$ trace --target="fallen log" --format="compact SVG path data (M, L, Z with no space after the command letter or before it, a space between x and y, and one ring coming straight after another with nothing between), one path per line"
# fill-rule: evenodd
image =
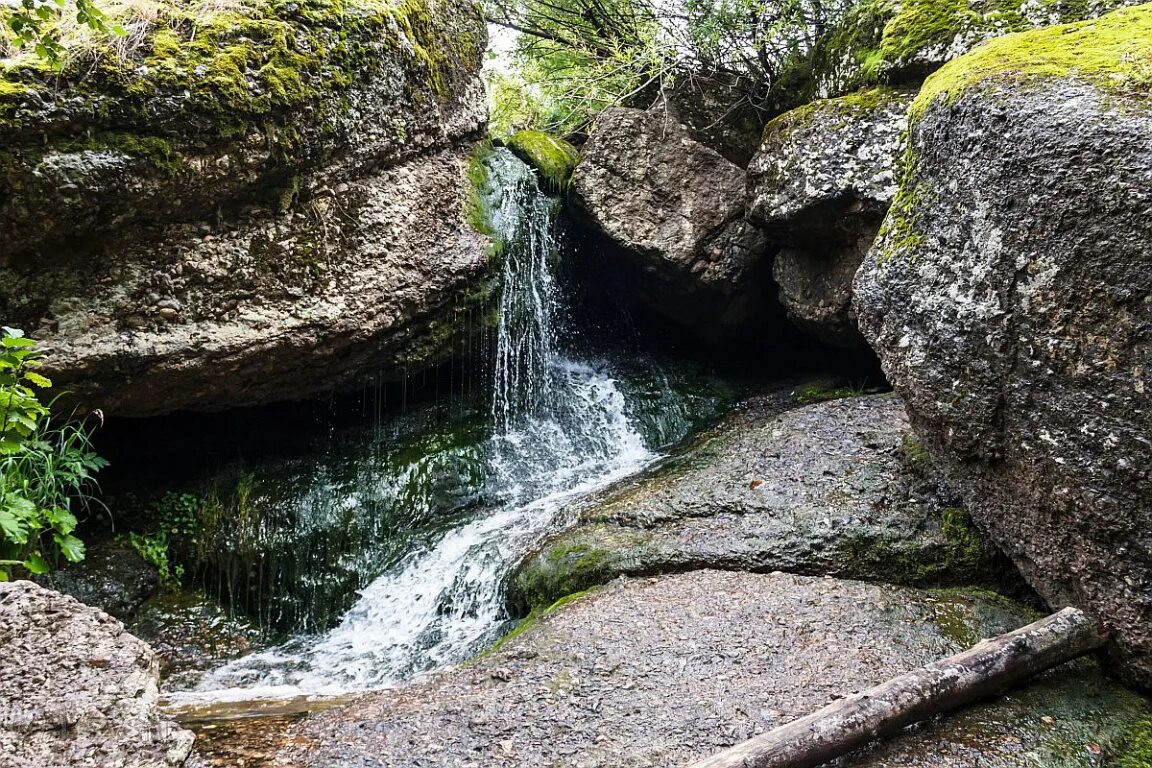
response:
M1103 646L1108 637L1105 628L1078 609L1068 608L1015 631L982 642L971 649L837 701L812 714L692 764L689 768L813 768L877 739L897 733L906 726L1002 692L1030 676Z

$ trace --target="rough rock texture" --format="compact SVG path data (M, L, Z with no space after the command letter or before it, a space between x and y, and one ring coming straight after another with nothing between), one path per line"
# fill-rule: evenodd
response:
M609 255L620 273L631 267L646 275L642 291L632 299L643 303L657 314L706 340L715 340L755 318L763 309L767 283L763 273L768 246L765 236L745 219L745 172L713 150L692 140L685 128L660 111L614 108L602 113L572 179L574 199L582 218L620 250Z
M875 248L856 277L857 309L863 331L880 356L889 380L905 398L914 428L952 486L961 491L975 516L1053 607L1073 604L1095 613L1115 628L1115 655L1131 678L1152 686L1152 510L1150 364L1152 360L1152 110L1145 94L1128 94L1129 82L1147 82L1147 61L1152 60L1152 5L1085 23L996 40L935 74L913 108L910 170Z
M923 592L822 578L702 572L618 583L547 615L482 659L409 686L367 696L346 706L315 715L294 729L276 764L319 768L383 766L561 766L578 768L678 766L803 715L832 701L1032 620L1027 612L997 596ZM837 764L846 767L1014 768L1092 766L1125 750L1126 726L1149 711L1145 701L1106 681L1090 662L1066 666L1021 690L916 729L870 752L856 753Z
M851 306L851 282L860 263L870 247L897 188L907 111L915 94L906 90L868 89L840 98L813 102L780 116L766 126L760 148L749 167L750 219L784 245L773 266L782 304L797 327L826 342L847 348L864 347Z
M100 609L122 621L128 621L148 598L156 592L159 586L159 577L156 567L148 563L131 547L111 542L88 545L84 560L36 577L35 581L45 587L74 597L81 602Z
M0 704L4 710L0 723L0 764L15 766L91 766L95 768L148 768L183 764L192 747L193 735L162 718L157 709L158 665L149 646L124 631L123 624L100 611L26 581L0 584Z
M648 575L707 567L759 571L772 570L876 579L899 583L970 583L993 580L1004 570L968 523L967 514L916 471L922 454L914 443L906 443L908 426L900 399L888 395L834 400L777 414L780 405L772 402L751 402L656 474L627 482L578 513L578 525L549 539L519 567L510 584L510 601L521 610L546 606L565 595L610 581L619 574Z
M53 349L49 364L75 403L133 416L185 408L210 409L298 397L353 384L366 375L393 378L450 354L455 331L486 293L484 241L464 223L471 190L464 166L486 114L477 72L484 43L484 25L471 3L315 2L271 5L247 0L240 6L209 10L191 25L159 23L125 62L108 52L81 73L66 70L58 90L32 64L7 65L0 73L0 313Z

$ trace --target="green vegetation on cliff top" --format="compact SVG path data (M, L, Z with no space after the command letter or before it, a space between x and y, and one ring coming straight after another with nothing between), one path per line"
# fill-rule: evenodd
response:
M505 141L506 146L521 159L535 167L550 187L557 191L562 191L566 186L581 155L571 144L544 131L530 130L520 130Z
M1148 94L1152 89L1152 4L1117 10L1098 19L1009 35L987 42L964 56L949 63L926 81L911 110L912 119L922 116L931 105L939 100L951 103L972 87L991 81L1027 82L1063 78L1076 78L1108 91Z
M246 0L228 3L164 1L147 6L124 6L108 11L109 18L127 29L125 38L67 37L63 68L58 73L51 63L28 52L8 50L9 58L0 59L0 129L27 127L21 122L42 111L52 93L64 90L85 102L83 107L68 106L69 111L97 125L153 118L157 109L171 108L231 124L276 113L285 114L347 89L355 82L375 75L390 76L401 55L403 73L427 84L432 93L442 99L451 94L462 63L479 59L483 44L482 34L470 36L425 0ZM184 126L172 124L167 128L179 132ZM235 126L234 134L241 134L245 126Z
M1089 19L1126 4L1128 0L965 0L863 0L847 11L842 19L816 47L814 66L819 77L836 90L885 81L915 80L948 58L982 40L1057 24Z

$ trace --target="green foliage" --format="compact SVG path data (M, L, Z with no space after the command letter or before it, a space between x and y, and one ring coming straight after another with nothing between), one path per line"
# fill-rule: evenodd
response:
M156 568L162 585L171 588L179 585L184 575L183 566L177 565L173 566L170 561L170 542L168 533L162 530L149 533L130 532L126 538L126 542L147 562Z
M35 54L54 66L60 66L65 49L58 28L53 22L58 21L67 4L67 0L20 0L19 6L0 8L0 17L11 34L10 45L16 48L31 48ZM110 23L105 13L90 0L74 0L76 23L100 35L125 35L126 31L123 26Z
M0 523L0 582L22 571L36 574L45 573L62 558L74 563L84 558L84 545L75 533L78 523L73 504L87 504L96 473L107 463L91 450L88 429L83 423L53 427L47 406L41 403L35 390L51 388L51 381L32 370L41 363L35 344L16 329L4 328L0 341Z
M601 109L616 105L642 107L666 101L680 84L704 81L721 84L731 97L730 104L720 106L720 112L762 108L772 85L797 59L804 56L828 27L851 5L852 0L772 0L677 0L668 3L649 0L486 0L489 19L521 33L516 54L518 76L500 82L504 92L522 82L521 94L499 93L501 130L519 126L563 133L587 124Z

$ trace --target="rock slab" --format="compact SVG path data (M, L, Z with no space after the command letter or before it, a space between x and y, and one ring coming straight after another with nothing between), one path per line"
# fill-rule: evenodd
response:
M53 766L108 768L155 768L182 765L190 753L194 736L161 717L157 709L159 671L155 655L147 645L126 632L120 622L73 599L26 581L0 584L0 703L4 710L0 722L0 764L22 768Z
M823 578L700 571L656 579L622 580L551 613L476 662L391 691L370 694L346 706L315 715L294 729L276 764L317 768L395 766L650 768L684 765L908 670L952 654L979 640L1026 624L1032 617L1017 605L991 595L925 592ZM1014 768L1090 766L1124 751L1128 725L1147 713L1147 702L1104 680L1092 663L1067 666L1010 695L922 726L871 751L854 754L839 764L851 768Z
M842 398L778 413L783 404L771 398L751 401L656 473L623 483L576 513L577 524L547 541L518 568L508 588L514 609L544 608L563 596L625 575L650 575L703 568L757 571L780 570L796 573L873 579L906 584L993 583L1011 569L983 541L953 497L922 475L923 451L911 438L902 402L893 395Z

